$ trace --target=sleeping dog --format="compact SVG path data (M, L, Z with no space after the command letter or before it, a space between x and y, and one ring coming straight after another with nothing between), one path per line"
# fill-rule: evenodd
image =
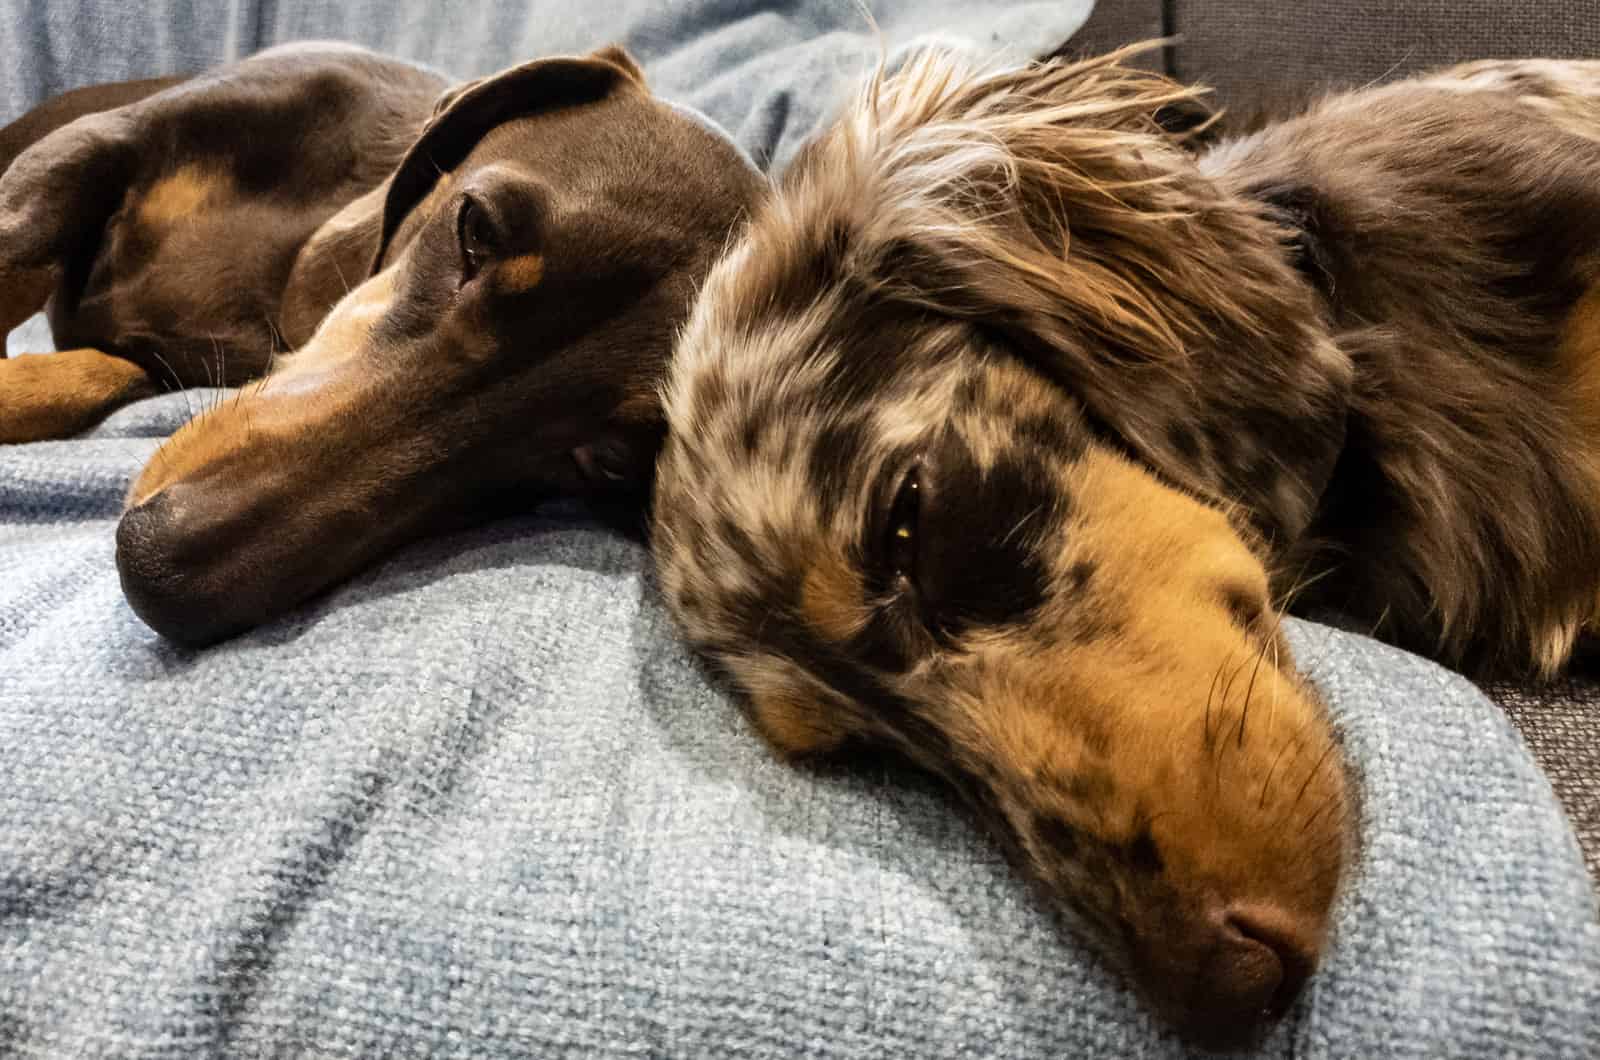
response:
M0 336L46 305L60 353L0 360L0 443L67 436L156 387L252 384L196 418L165 443L132 485L117 536L117 561L129 602L154 629L181 642L205 643L276 615L416 534L555 493L603 496L642 508L663 424L655 388L696 285L765 181L725 138L649 94L638 66L621 49L538 61L454 89L431 73L351 46L292 44L189 80L174 78L79 90L45 104L0 133Z
M950 780L1161 1012L1201 1043L1246 1042L1288 1009L1325 951L1331 904L1351 853L1353 806L1331 722L1290 658L1277 618L1291 600L1352 614L1389 639L1471 669L1542 676L1563 667L1600 602L1600 63L1485 63L1325 100L1294 119L1199 150L1160 119L1198 105L1195 92L1112 57L993 73L936 52L877 79L801 154L706 283L675 353L666 389L668 435L656 476L652 542L665 595L690 639L747 691L755 721L781 753L807 756L856 742L895 750Z

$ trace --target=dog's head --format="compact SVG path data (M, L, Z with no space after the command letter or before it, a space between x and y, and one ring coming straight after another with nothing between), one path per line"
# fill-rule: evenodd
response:
M870 87L796 162L707 281L676 351L667 388L668 436L658 469L652 536L665 594L688 634L748 691L756 723L781 751L802 755L856 741L891 747L949 778L991 817L1017 854L1171 1019L1196 1038L1221 1045L1249 1038L1289 1005L1322 953L1349 832L1342 762L1322 704L1292 666L1268 585L1272 545L1301 532L1340 447L1347 369L1318 326L1318 311L1260 209L1216 190L1153 115L1185 94L1170 82L1104 61L985 75L934 53Z
M118 534L118 563L130 603L154 629L179 641L204 643L268 619L419 533L556 494L632 498L641 509L663 429L657 387L695 288L765 182L733 146L697 121L652 96L632 60L616 48L587 57L539 60L448 94L383 190L351 208L382 214L372 273L329 311L309 341L268 376L189 423L164 446L133 485Z

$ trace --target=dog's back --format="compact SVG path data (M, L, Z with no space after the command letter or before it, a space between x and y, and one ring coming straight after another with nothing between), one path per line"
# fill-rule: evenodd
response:
M0 131L0 160L10 163L3 191L7 206L35 217L34 232L55 232L63 267L48 312L60 348L90 347L125 357L168 384L240 383L261 373L276 351L302 343L321 316L365 270L371 250L338 261L347 280L323 278L313 292L292 271L305 242L341 208L381 185L425 121L446 83L426 70L353 47L311 42L276 48L235 64L198 75L93 87L56 97ZM22 253L12 237L7 252Z
M16 157L35 143L78 118L130 105L187 80L183 74L122 82L90 85L66 91L45 101L0 129L0 175L4 174Z
M1423 79L1418 84L1450 90L1503 92L1514 96L1520 106L1569 131L1589 138L1600 139L1600 60L1486 60L1455 66Z
M1221 145L1201 159L1202 169L1238 192L1268 202L1291 229L1301 269L1322 294L1339 342L1356 364L1349 442L1314 525L1286 566L1292 576L1336 564L1342 575L1321 580L1308 594L1311 600L1371 619L1377 632L1448 661L1491 669L1552 671L1566 660L1600 595L1600 287L1600 62L1494 61L1468 64L1419 79L1329 98L1296 117Z

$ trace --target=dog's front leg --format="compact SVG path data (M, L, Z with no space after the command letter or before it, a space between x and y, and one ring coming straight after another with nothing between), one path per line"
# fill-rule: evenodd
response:
M91 349L79 349L44 355L31 355L0 360L0 445L68 437L88 428L115 409L131 401L155 393L155 387L144 370L129 361Z
M89 427L113 409L155 390L143 368L95 349L77 349L49 355L5 359L3 337L41 309L58 288L68 259L91 239L121 199L134 158L132 125L122 112L95 113L148 95L169 83L161 80L74 94L46 103L0 132L0 340L0 444L65 437Z
M3 336L41 309L58 282L58 266L25 267L0 262L0 445L69 437L89 427L118 407L156 391L145 371L131 362L93 349L78 349L51 354L6 358Z

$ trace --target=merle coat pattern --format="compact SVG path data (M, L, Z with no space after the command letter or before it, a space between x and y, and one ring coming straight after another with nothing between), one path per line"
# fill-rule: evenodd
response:
M669 433L659 465L652 536L664 592L687 634L747 692L757 724L781 752L804 756L859 742L894 749L949 779L990 819L1004 842L1168 1018L1203 1043L1246 1041L1291 1005L1327 945L1330 909L1351 850L1354 806L1326 712L1296 671L1277 626L1285 606L1338 606L1386 637L1470 669L1548 675L1563 666L1600 602L1600 63L1486 63L1330 99L1253 135L1200 146L1163 116L1193 111L1199 94L1111 57L994 73L934 52L872 82L801 155L706 283L677 349L665 393Z

